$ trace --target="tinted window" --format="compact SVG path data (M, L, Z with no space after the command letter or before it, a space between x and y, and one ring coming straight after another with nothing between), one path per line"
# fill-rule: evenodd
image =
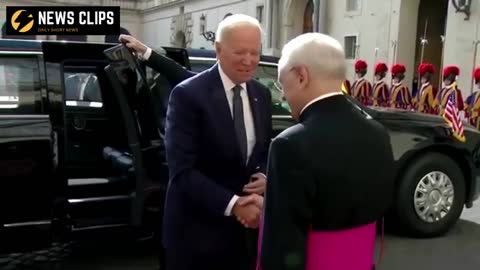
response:
M160 75L158 72L151 68L147 66L146 69L146 78L149 86L153 84L154 82Z
M153 102L159 106L155 106L154 105L155 109L159 108L162 110L167 108L168 102L168 98L170 93L174 86L171 86L167 79L162 75L149 67L147 67L146 70L147 81L150 89L150 95L155 98ZM156 112L159 113L161 112Z
M64 74L65 94L66 106L85 107L102 107L103 103L102 102L100 86L96 74L92 72L65 72Z
M40 87L38 63L36 57L28 57L22 58L14 57L0 56L0 113L16 113L20 112L25 113L34 113L36 101L39 100L39 93Z
M290 110L287 102L283 100L283 97L280 86L277 82L277 65L270 65L260 64L257 69L256 73L254 76L254 78L266 86L270 90L272 97L273 115L290 115Z
M192 58L190 59L191 69L192 71L198 73L210 68L211 67L216 63L216 60L214 59L208 60L210 59L192 59Z

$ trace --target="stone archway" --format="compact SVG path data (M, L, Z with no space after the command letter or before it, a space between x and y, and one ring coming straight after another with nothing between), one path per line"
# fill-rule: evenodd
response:
M170 43L177 47L187 48L191 45L193 38L192 34L193 20L191 13L185 13L176 16L172 18L171 27Z
M182 48L186 48L186 37L184 32L182 31L177 31L174 38L173 45L176 47Z
M308 23L310 19L304 18L310 14L309 8L313 16L313 0L286 0L282 9L284 12L282 21L282 25L281 44L284 44L293 38L303 33L304 33L304 26L308 26L306 30L313 29L313 21L310 27Z

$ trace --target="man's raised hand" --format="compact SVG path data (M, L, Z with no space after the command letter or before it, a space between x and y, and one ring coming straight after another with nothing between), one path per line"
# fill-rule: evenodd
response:
M136 55L141 56L146 52L148 47L138 40L132 36L130 35L121 34L119 37L119 41L132 50L133 50Z

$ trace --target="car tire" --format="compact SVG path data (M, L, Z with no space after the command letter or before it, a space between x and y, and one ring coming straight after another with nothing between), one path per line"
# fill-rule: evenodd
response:
M452 159L445 155L438 153L429 153L412 161L407 168L399 180L395 204L396 220L398 228L409 236L426 238L427 237L434 237L443 235L452 228L459 218L463 210L466 196L466 189L465 180L462 172L458 165ZM440 172L447 176L453 189L453 202L451 202L450 208L438 221L432 220L427 221L421 218L421 214L417 214L417 212L422 212L424 205L415 202L415 197L420 198L424 197L433 199L430 201L436 201L440 196L444 199L449 196L441 196L437 190L445 190L446 185L439 185L440 189L432 188L433 191L425 195L417 187L422 184L425 188L425 182L421 183L422 179L428 175L433 176L433 175L442 176ZM432 215L424 215L422 216L432 218Z

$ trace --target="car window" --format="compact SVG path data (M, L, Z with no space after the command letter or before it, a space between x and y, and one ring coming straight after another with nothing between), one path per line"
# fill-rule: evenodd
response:
M283 94L281 90L280 84L277 83L277 77L278 79L277 70L277 66L268 64L260 64L257 69L256 73L254 76L254 78L267 87L270 91L272 98L272 105L273 115L290 115L290 109L287 102L283 98Z
M100 87L97 75L92 72L77 72L73 71L64 73L65 97L66 106L79 107L86 107L99 108L103 106Z
M158 72L151 68L147 66L146 67L146 77L148 85L150 86L157 80L160 75Z
M173 87L170 84L165 76L159 73L147 66L146 69L146 76L150 91L151 95L156 97L156 100L153 102L162 102L161 106L154 106L159 108L161 107L166 108L168 104L168 97Z
M194 72L199 73L212 67L216 62L216 60L214 59L204 59L191 57L190 60L191 70Z
M35 101L39 99L40 81L37 57L28 57L22 58L16 57L0 56L0 113L9 113L14 112L31 113L35 113Z

